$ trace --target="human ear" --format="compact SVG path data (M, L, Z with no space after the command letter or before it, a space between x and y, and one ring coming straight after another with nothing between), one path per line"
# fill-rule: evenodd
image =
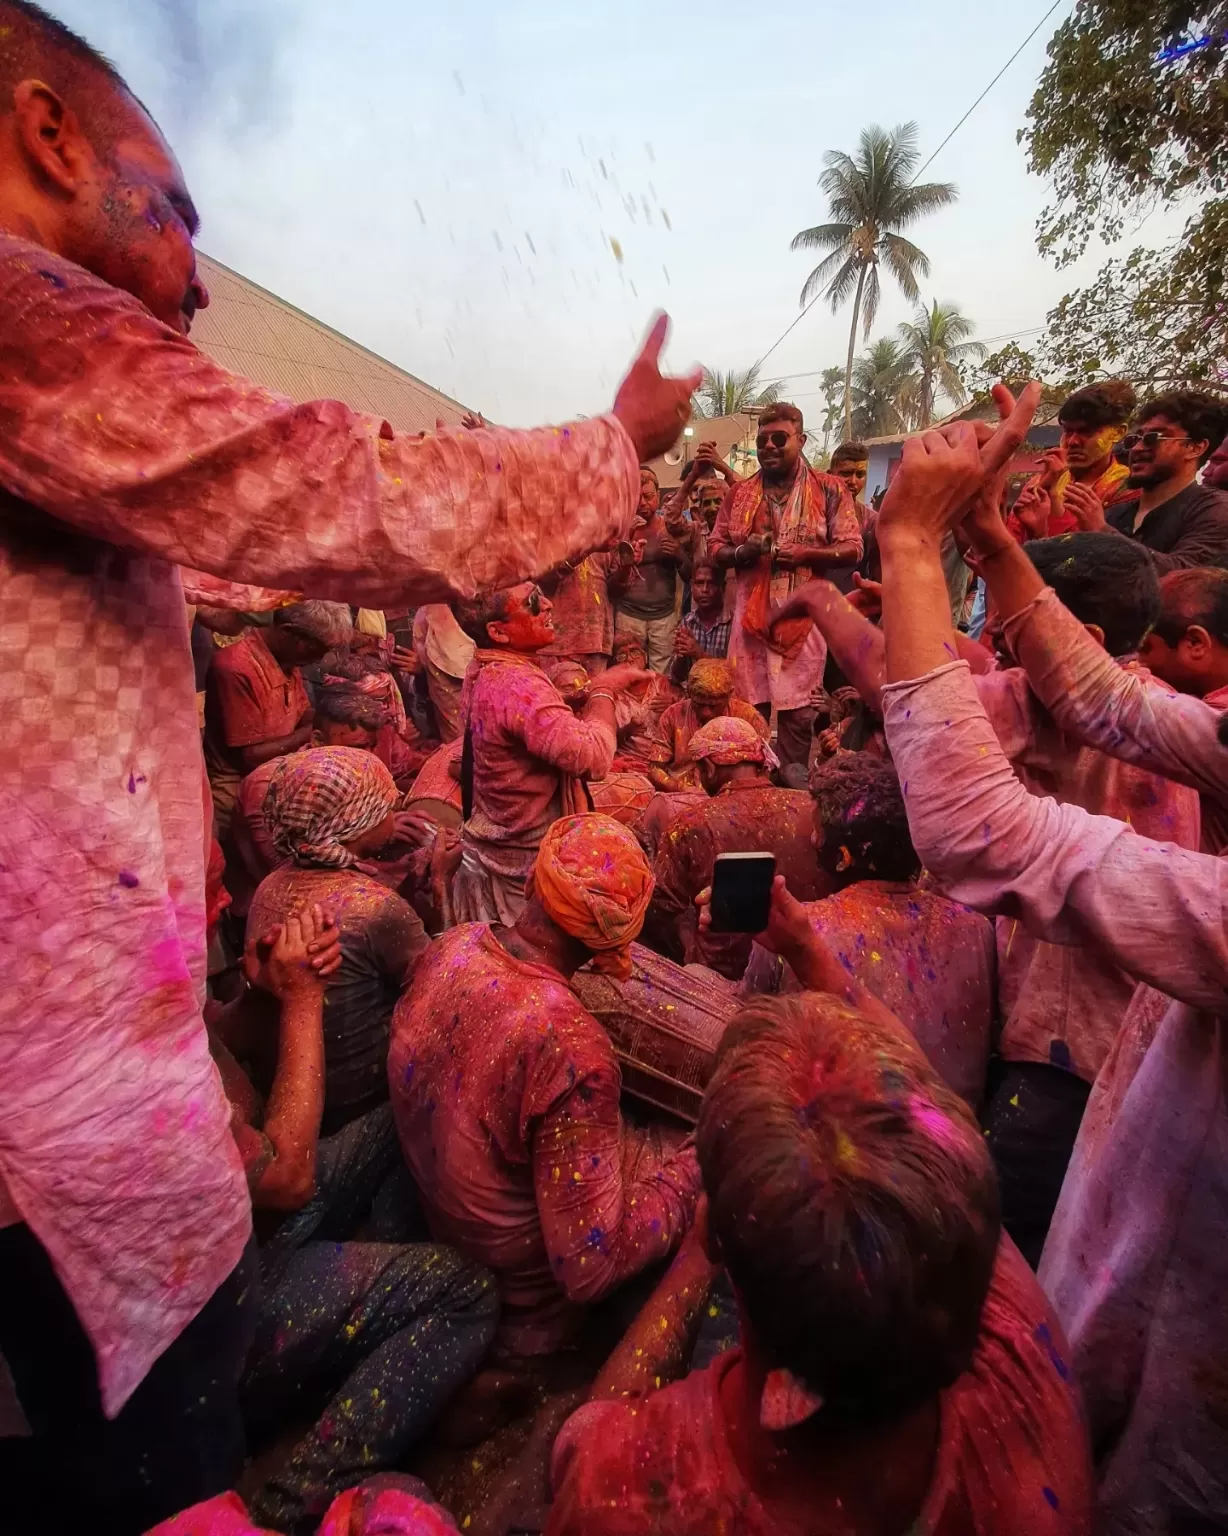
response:
M21 81L14 91L14 111L18 140L28 160L41 174L66 193L73 194L97 161L92 147L82 131L77 117L52 88L37 80Z

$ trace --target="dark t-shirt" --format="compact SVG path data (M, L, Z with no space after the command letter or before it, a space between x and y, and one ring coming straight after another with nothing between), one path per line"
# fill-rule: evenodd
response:
M248 933L264 934L298 907L318 903L335 916L340 931L341 965L328 980L324 998L325 1102L321 1134L328 1135L388 1099L387 1060L391 1015L398 996L420 954L431 944L417 915L399 895L357 870L317 870L284 865L265 878L254 896L248 918Z
M1138 511L1138 496L1106 508L1106 521L1115 530L1140 542L1151 551L1158 571L1162 574L1175 569L1202 567L1228 568L1228 494L1213 487L1193 483L1169 500L1153 508L1135 532L1134 521Z

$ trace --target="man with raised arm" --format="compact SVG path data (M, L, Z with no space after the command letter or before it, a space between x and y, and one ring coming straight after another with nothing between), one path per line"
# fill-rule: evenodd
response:
M0 674L9 738L0 773L0 914L5 930L0 1037L0 1219L27 1237L1 1264L0 1312L23 1323L34 1300L53 1296L80 1319L97 1358L100 1401L86 1411L117 1416L153 1367L200 1317L205 1338L241 1325L241 1310L224 1290L251 1235L250 1203L199 1013L205 982L204 863L210 833L179 564L230 579L363 604L440 601L532 575L630 530L641 462L665 450L679 433L700 375L666 381L656 369L666 321L659 320L608 416L533 432L475 430L410 439L334 400L299 405L225 372L186 339L193 313L208 301L192 251L197 215L170 147L110 64L29 0L0 0ZM134 1410L151 1430L182 1409L183 1376L168 1360ZM72 1478L73 1404L62 1397L48 1431L62 1452L61 1475Z
M938 552L946 528L964 522L1007 624L1061 610L997 515L997 476L1026 430L1039 393L1032 385L1018 406L1002 390L1003 427L984 444L969 424L912 440L880 514L888 684L883 694L886 732L905 790L913 843L948 893L984 910L1012 913L1042 938L1093 945L1174 1001L1140 1039L1128 1022L1095 1087L1039 1273L1070 1339L1097 1460L1099 1531L1136 1535L1221 1526L1228 1518L1228 1449L1218 1364L1228 1351L1222 1296L1228 1281L1228 1134L1223 1071L1228 1003L1228 872L1222 860L1139 837L1124 823L1026 793L1007 764L962 661L956 659ZM1081 667L1121 672L1072 619L1063 643ZM1153 715L1219 714L1195 700L1147 695Z

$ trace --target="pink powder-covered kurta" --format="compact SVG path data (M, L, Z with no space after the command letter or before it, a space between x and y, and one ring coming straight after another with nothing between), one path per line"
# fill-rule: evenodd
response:
M408 439L334 401L298 405L225 372L127 295L28 242L0 235L0 694L7 735L0 761L0 919L6 936L0 966L0 1182L49 1252L98 1354L103 1404L112 1415L235 1265L252 1229L248 1196L200 1015L205 979L205 859L209 831L186 613L177 567L358 603L425 601L512 582L628 531L639 488L636 455L622 426L610 417L536 432L477 431Z
M995 1011L995 953L993 925L984 917L932 891L901 882L862 880L807 906L811 927L822 937L851 976L876 997L910 1030L943 1080L976 1107L982 1101ZM744 994L803 991L790 965L756 944L739 989Z
M1092 1094L1041 1261L1040 1278L1070 1339L1098 1461L1100 1530L1151 1536L1228 1524L1228 1312L1223 1305L1228 1289L1228 1050L1228 862L1139 836L1123 823L1025 792L1004 759L963 662L884 690L884 718L918 853L953 896L983 910L1010 914L1043 939L1095 949L1145 982ZM1198 702L1155 692L1148 701L1157 716ZM1076 624L1068 642L1090 652L1071 661L1089 667L1094 644ZM1158 991L1175 999L1159 1018ZM1228 788L1227 750L1220 789Z
M580 1304L593 1302L671 1251L690 1220L700 1187L697 1160L688 1143L671 1153L657 1152L649 1135L622 1127L619 1109L621 1077L610 1039L556 970L514 959L484 924L467 924L444 933L424 956L394 1013L388 1075L400 1139L435 1236L498 1274L504 1300L503 1339L516 1353L537 1354L556 1348L576 1322Z
M920 1536L1087 1536L1091 1529L1092 1480L1078 1394L1072 1383L1066 1343L1037 1282L1009 1239L1002 1239L971 1365L942 1395L939 1440L929 1485L910 1533ZM598 1400L581 1408L564 1426L553 1448L554 1501L546 1536L809 1536L804 1527L780 1519L770 1507L771 1488L751 1485L735 1458L722 1384L743 1363L738 1349L637 1404ZM833 1492L816 1482L815 1503L830 1508Z
M976 691L1006 755L1028 789L1126 822L1142 835L1192 848L1198 847L1200 818L1197 795L1150 768L1129 764L1067 736L1031 690L1025 670L1018 667L981 674L975 680ZM1135 988L1134 977L1098 952L1043 942L1010 917L997 922L999 1008L1003 1019L998 1051L1007 1060L1047 1063L1068 1070L1091 1083L1111 1047ZM1171 696L1172 690L1132 660L1115 660L1101 649L1106 669L1135 680L1144 692Z
M488 920L513 921L523 904L524 883L546 829L572 806L564 802L568 780L583 778L602 779L609 773L616 746L615 732L589 710L577 718L533 656L482 650L477 654L480 670L466 687L461 709L473 744L473 806L462 833L463 863L453 883L453 899L459 921Z

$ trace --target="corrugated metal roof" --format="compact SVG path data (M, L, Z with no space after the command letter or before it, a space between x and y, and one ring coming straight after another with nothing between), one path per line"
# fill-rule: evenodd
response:
M299 402L321 399L337 399L357 410L382 416L398 431L433 431L438 417L454 427L468 408L213 259L200 254L198 267L212 298L209 307L198 314L192 326L192 340L224 367Z

